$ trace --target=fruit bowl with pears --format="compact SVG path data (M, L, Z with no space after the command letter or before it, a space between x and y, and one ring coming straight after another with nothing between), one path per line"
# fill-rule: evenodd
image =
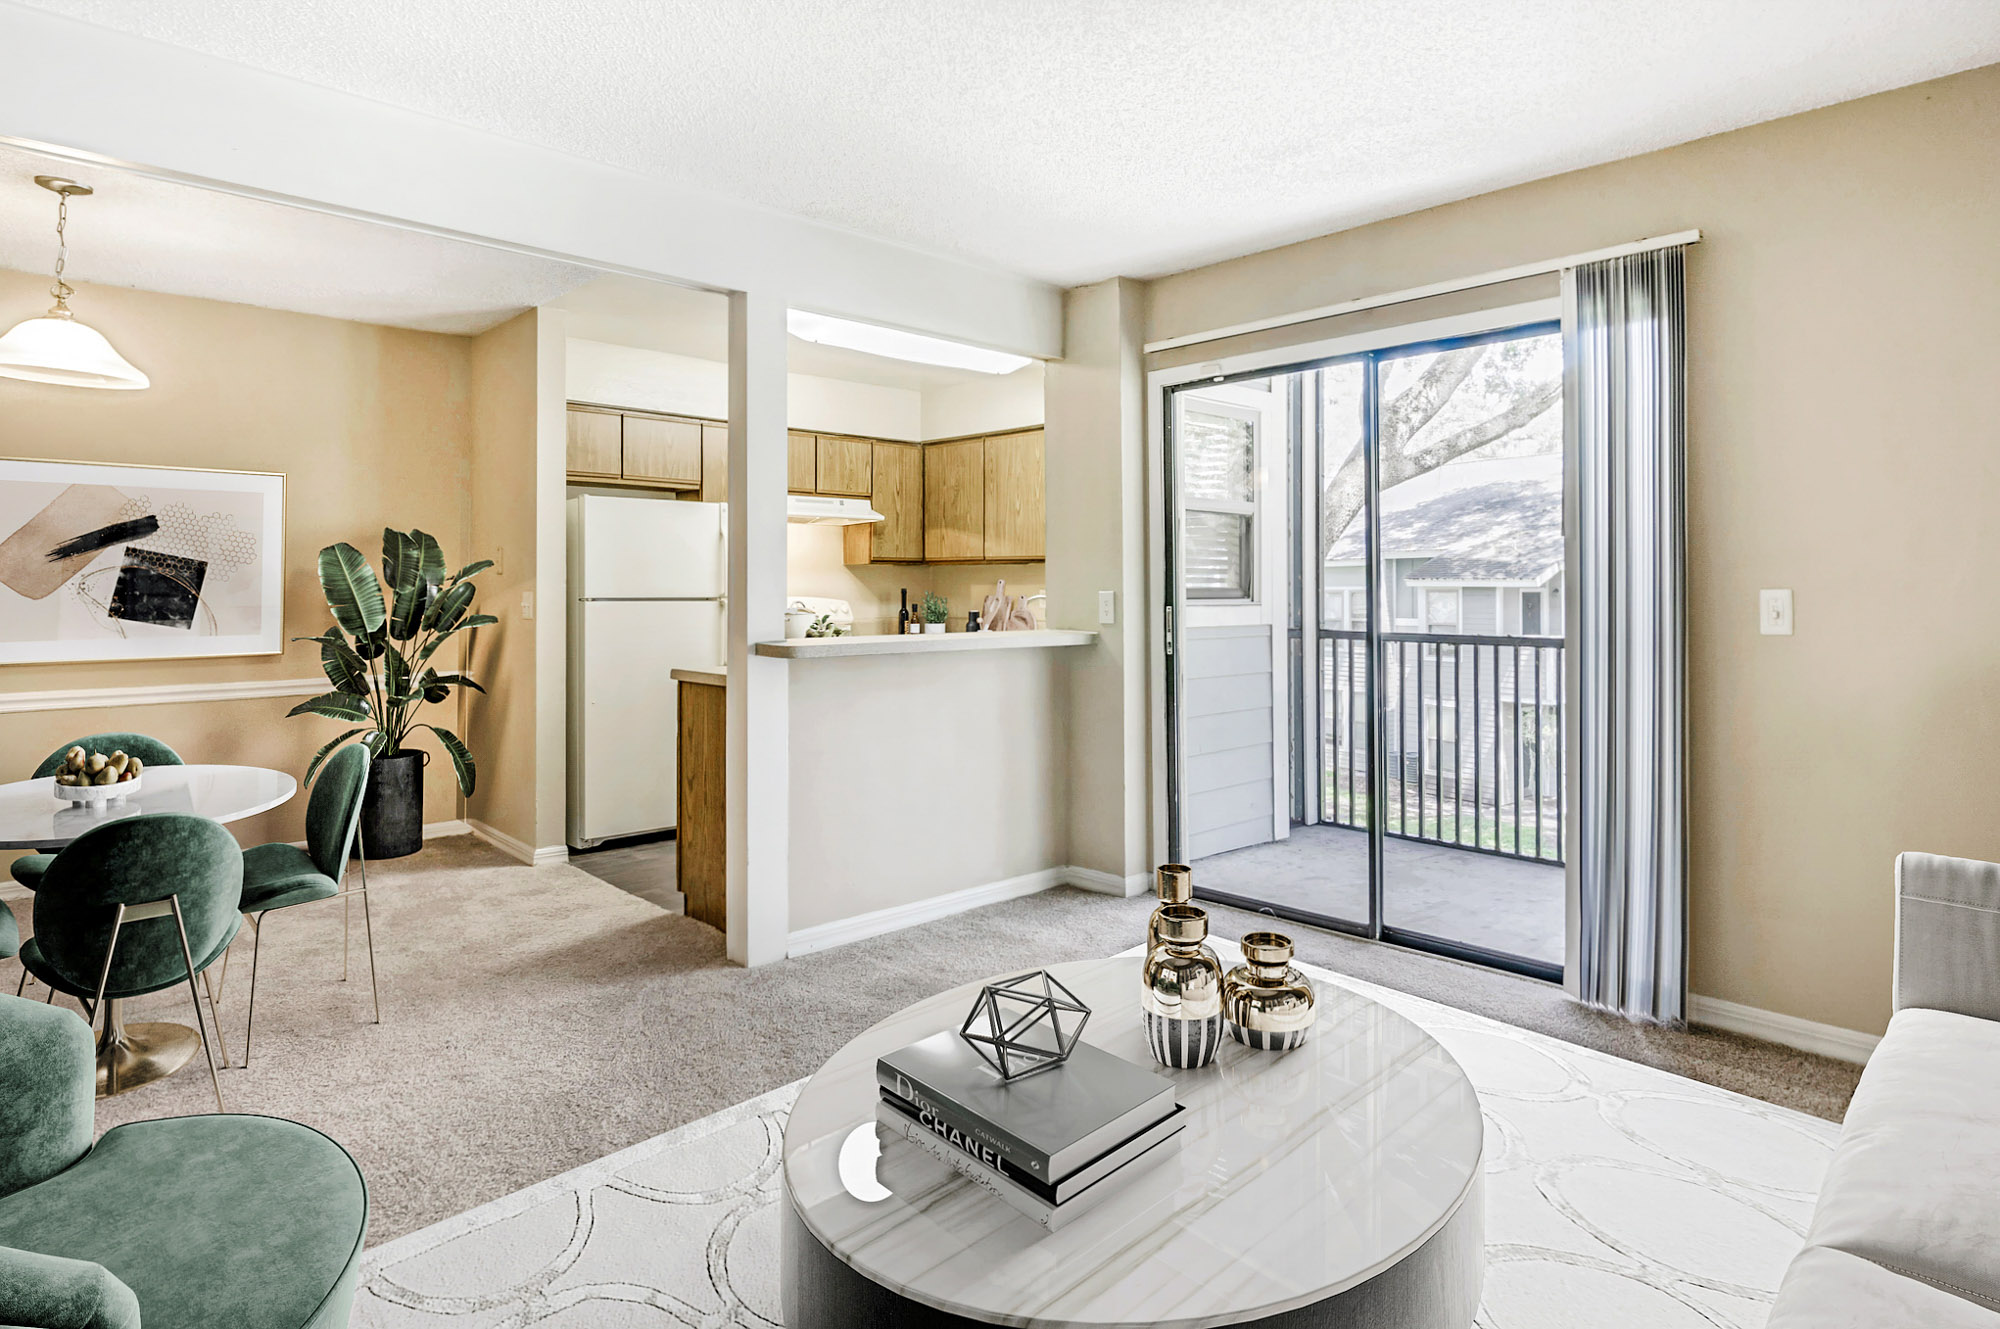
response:
M140 759L119 751L109 754L87 753L79 746L72 746L65 755L62 765L54 776L53 793L57 800L76 806L103 803L122 799L138 791L145 764Z

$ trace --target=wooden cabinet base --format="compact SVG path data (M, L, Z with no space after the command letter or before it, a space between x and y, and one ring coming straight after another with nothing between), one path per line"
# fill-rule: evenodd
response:
M686 915L726 932L726 687L684 682L678 684L677 789L677 886L684 896Z

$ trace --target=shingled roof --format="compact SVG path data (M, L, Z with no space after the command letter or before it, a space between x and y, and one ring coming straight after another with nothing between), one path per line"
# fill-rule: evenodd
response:
M1556 478L1533 478L1481 484L1451 491L1383 515L1381 540L1387 559L1431 556L1408 574L1408 581L1455 584L1469 582L1537 583L1560 569L1563 557L1561 485ZM1352 524L1329 552L1328 562L1359 562L1363 556L1363 538L1359 522Z

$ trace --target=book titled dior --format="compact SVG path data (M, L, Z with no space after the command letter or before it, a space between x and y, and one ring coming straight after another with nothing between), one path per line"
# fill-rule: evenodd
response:
M922 1126L943 1125L946 1144L996 1170L1003 1162L1028 1181L1054 1185L1175 1113L1173 1082L1091 1045L1079 1042L1062 1065L1011 1081L1003 1081L955 1031L945 1031L879 1058L878 1082L885 1095L908 1105Z

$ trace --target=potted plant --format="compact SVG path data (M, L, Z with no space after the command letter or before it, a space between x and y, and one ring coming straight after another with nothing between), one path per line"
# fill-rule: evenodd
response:
M334 690L302 702L288 713L362 722L323 745L306 769L307 786L332 751L358 737L372 758L361 818L362 846L371 859L413 854L422 846L422 771L429 754L404 746L414 729L430 729L449 756L462 794L473 794L477 767L467 746L453 731L416 719L422 705L446 701L455 685L485 690L460 672L440 672L431 662L440 648L460 632L498 622L496 617L471 612L475 589L470 579L493 563L482 559L449 574L439 542L419 529L406 532L384 529L380 580L359 551L343 541L320 550L318 574L335 625L320 636L294 639L318 642L323 667Z
M947 599L933 592L925 592L922 603L922 615L924 622L924 632L928 634L947 632L948 610Z

